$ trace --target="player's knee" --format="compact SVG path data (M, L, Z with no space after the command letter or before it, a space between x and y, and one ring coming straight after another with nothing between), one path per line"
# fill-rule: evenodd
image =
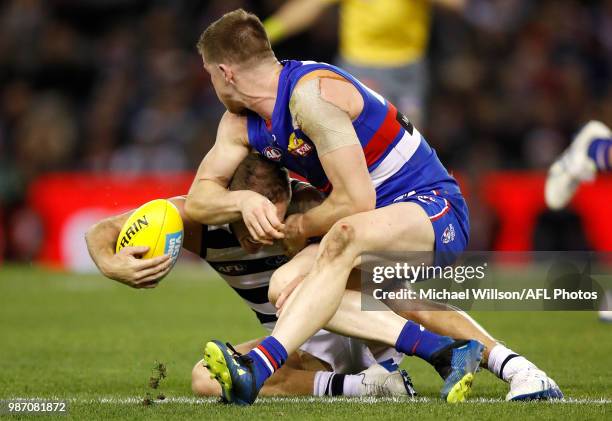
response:
M293 270L290 265L283 265L274 271L270 279L268 290L268 298L271 303L275 305L280 295L287 285L299 276L299 273Z
M272 274L268 288L268 300L274 305L275 305L282 291L282 274L277 274L278 270Z
M355 241L356 235L356 229L353 222L347 218L343 218L334 224L326 236L322 245L323 249L321 255L321 259L334 259L347 252L351 244Z
M210 375L207 369L203 366L201 361L194 366L192 373L192 382L191 384L193 393L197 396L220 396L221 392L220 386L215 380L210 378Z

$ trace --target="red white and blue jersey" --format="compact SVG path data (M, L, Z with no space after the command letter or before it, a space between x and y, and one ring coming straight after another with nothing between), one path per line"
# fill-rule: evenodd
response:
M325 192L329 192L331 187L318 158L314 143L298 128L294 126L289 107L289 102L294 88L302 77L315 70L328 70L341 76L354 85L364 99L363 111L352 123L363 150L370 175L376 191L377 200L376 207L382 207L404 199L408 195L412 195L422 192L443 191L448 195L461 194L456 180L449 174L438 158L435 152L407 118L400 113L391 103L340 68L324 63L288 60L282 62L283 68L280 74L277 96L271 120L267 121L253 112L248 115L248 136L250 145L259 153L307 179L312 185Z

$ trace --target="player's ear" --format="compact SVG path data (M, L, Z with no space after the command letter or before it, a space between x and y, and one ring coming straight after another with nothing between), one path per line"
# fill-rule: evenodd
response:
M224 79L226 83L233 83L233 73L230 67L224 64L217 64L218 68L222 73L224 75Z

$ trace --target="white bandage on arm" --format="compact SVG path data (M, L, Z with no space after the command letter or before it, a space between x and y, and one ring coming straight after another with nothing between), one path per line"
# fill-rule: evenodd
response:
M289 106L294 122L315 144L318 155L321 156L342 147L359 144L358 138L348 114L336 106L321 97L319 79L314 79L305 82L296 87L292 94Z

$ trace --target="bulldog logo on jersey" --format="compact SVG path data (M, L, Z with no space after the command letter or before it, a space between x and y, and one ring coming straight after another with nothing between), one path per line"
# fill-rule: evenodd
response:
M278 162L281 160L282 156L282 151L278 148L271 146L266 146L263 151L263 155L268 159L273 161Z
M312 145L308 142L296 136L295 132L291 134L288 143L288 152L293 155L297 157L305 157L309 155L314 149Z

